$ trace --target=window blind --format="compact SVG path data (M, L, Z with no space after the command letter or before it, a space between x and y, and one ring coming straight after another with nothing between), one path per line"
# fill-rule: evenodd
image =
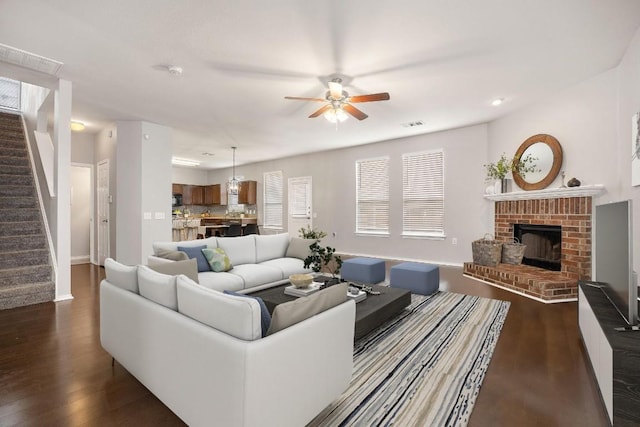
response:
M410 236L421 236L444 237L444 154L442 150L426 152L403 154L403 235Z
M310 201L310 191L308 183L303 182L290 183L291 186L289 198L289 205L292 217L303 218L310 217L311 214L310 209L311 204Z
M369 159L356 161L356 233L382 234L388 234L389 230L389 157Z
M263 195L264 204L263 211L263 227L268 228L283 228L283 184L282 171L273 171L271 172L265 172L263 175L264 188Z

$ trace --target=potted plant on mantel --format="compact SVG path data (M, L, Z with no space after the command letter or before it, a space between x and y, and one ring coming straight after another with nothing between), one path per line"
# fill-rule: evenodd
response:
M509 173L516 172L520 174L523 178L526 174L526 173L539 171L534 162L538 159L529 154L524 157L520 158L515 157L511 159L506 156L504 151L496 163L489 163L484 165L487 175L486 180L499 180L501 183L501 193L507 192L507 182L506 177Z
M342 265L342 261L341 257L335 254L335 248L328 246L324 247L320 245L321 239L327 236L324 231L312 229L308 226L306 228L302 227L299 231L301 237L305 239L313 240L309 247L310 251L309 255L303 260L305 269L311 267L312 271L318 274L324 272L328 273L332 277L325 277L324 283L328 285L339 283L340 279L336 276L339 274ZM320 281L321 276L318 276L313 280Z

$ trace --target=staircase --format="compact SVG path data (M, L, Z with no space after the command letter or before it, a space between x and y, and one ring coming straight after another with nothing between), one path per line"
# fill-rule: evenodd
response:
M55 286L52 280L52 269L46 237L44 233L43 221L38 204L33 175L31 170L22 123L18 115L0 112L0 310L51 301L55 298Z

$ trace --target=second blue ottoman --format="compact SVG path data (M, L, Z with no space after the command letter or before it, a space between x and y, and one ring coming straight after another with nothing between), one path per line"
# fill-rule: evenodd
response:
M344 261L341 268L341 278L345 280L369 284L376 284L384 281L386 273L384 260L360 257L358 258L352 258Z
M430 295L439 290L439 267L435 265L413 262L405 262L391 267L390 272L390 287L402 288L410 291L415 294Z

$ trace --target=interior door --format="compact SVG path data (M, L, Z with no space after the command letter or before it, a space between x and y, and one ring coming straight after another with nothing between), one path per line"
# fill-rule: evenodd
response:
M300 228L313 227L312 222L312 176L305 177L296 177L288 179L288 231L291 236L298 236L298 231Z
M109 220L109 159L98 162L97 169L97 179L98 217L98 261L99 265L104 265L104 261L110 256L110 242L109 237L110 233Z

